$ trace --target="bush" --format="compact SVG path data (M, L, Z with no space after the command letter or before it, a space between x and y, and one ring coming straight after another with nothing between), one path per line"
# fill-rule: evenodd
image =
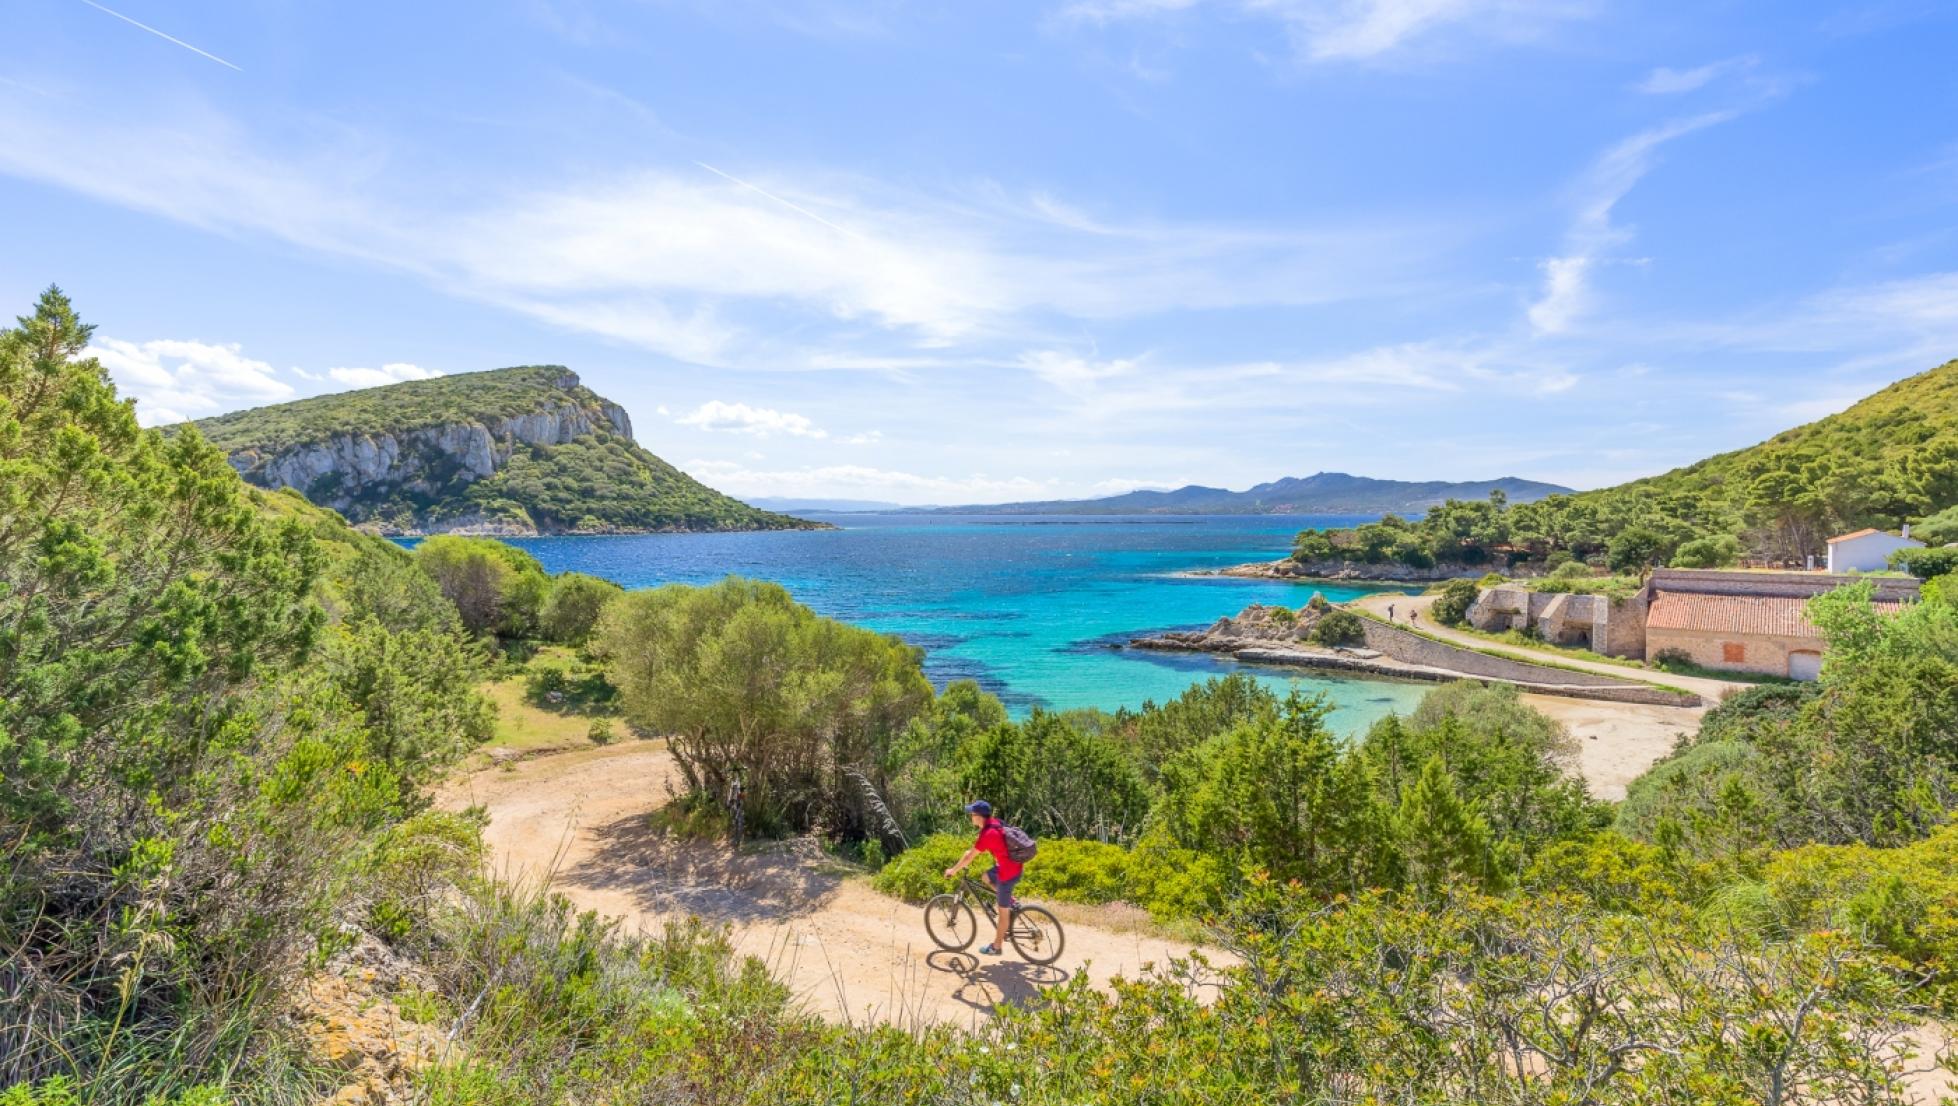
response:
M1359 616L1348 610L1336 609L1321 616L1314 625L1308 639L1317 644L1330 647L1360 644L1365 641L1365 628Z
M1687 671L1698 667L1688 650L1676 647L1668 647L1656 651L1651 658L1652 666L1670 672Z
M1480 589L1475 582L1465 579L1456 579L1448 582L1444 587L1441 594L1431 606L1430 613L1435 620L1445 625L1458 626L1466 622L1467 612L1479 597Z
M616 738L611 720L603 718L593 719L588 729L587 736L592 743L602 746L610 744Z
M469 632L508 638L524 638L537 632L539 616L551 585L539 562L524 551L489 538L444 534L422 540L413 551L417 563L437 584L456 609Z
M1739 560L1742 550L1738 539L1730 535L1717 535L1693 539L1680 544L1669 561L1672 566L1684 568L1713 568L1733 565Z
M671 734L671 749L689 791L724 796L737 772L743 776L750 823L758 828L779 824L800 832L819 826L845 839L861 839L873 827L856 771L880 794L888 791L887 767L900 738L932 702L932 689L922 673L919 651L898 639L828 619L793 601L780 585L730 578L706 588L671 585L627 594L608 605L595 638L595 651L606 658L626 717L639 731Z
M574 646L584 645L590 637L605 606L624 593L622 588L607 580L581 573L569 572L551 579L549 595L540 613L539 628L544 636L552 641Z
M1902 548L1891 555L1890 564L1892 568L1908 572L1919 579L1928 580L1958 572L1958 548L1945 547Z
M1129 874L1130 852L1115 844L1067 838L1041 837L1037 857L1026 865L1018 891L1028 898L1092 904L1134 900L1135 888ZM951 887L942 871L956 862L971 845L972 837L938 833L885 863L872 881L876 890L912 902L921 902ZM982 856L967 871L979 878L992 862Z
M1550 571L1546 578L1552 580L1579 580L1592 578L1597 574L1591 566L1583 562L1569 559L1567 555L1563 562Z
M966 797L990 801L998 815L1038 836L1131 840L1149 813L1151 795L1138 765L1125 749L1109 738L1083 731L1059 716L1038 710L1023 723L1001 725L976 736L959 753L959 780Z
M1912 536L1925 542L1927 546L1936 547L1958 542L1958 504L1954 504L1935 514L1918 519L1913 527Z

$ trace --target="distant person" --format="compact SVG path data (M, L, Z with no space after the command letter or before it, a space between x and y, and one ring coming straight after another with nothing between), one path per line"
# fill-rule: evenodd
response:
M979 832L974 844L955 865L945 870L944 874L948 879L954 878L983 853L991 855L995 864L986 874L987 881L995 890L997 913L996 935L993 943L983 946L978 950L982 955L999 956L1005 943L1015 902L1013 891L1023 872L1024 864L1012 858L1005 825L994 816L990 802L980 800L972 803L965 808L973 825Z
M1418 611L1410 611L1410 615L1409 618L1410 624L1418 627Z
M1391 603L1387 605L1387 611L1390 623L1395 617L1395 605Z

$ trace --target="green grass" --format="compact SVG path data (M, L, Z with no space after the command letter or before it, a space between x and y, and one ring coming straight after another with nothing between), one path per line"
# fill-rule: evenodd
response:
M618 739L631 734L618 719L616 710L572 692L561 705L534 701L528 686L531 673L539 667L551 665L576 668L574 651L556 645L539 648L521 668L483 684L481 690L497 707L497 720L493 738L482 747L486 750L501 749L527 754L593 747L589 734L594 720L609 720Z

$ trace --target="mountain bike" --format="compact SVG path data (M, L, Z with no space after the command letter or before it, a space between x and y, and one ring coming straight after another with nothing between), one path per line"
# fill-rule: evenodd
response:
M960 877L953 891L934 896L924 908L927 931L934 943L948 951L958 952L967 949L978 935L979 926L972 904L976 902L985 915L989 934L996 931L998 915L993 888L969 877ZM1025 960L1036 965L1049 965L1059 958L1064 947L1065 935L1061 924L1050 911L1038 906L1016 905L1013 910L1007 939Z

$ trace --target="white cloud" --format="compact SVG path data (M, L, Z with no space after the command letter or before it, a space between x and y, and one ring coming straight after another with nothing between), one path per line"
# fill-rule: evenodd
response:
M137 399L139 421L146 425L162 425L292 399L294 387L276 377L270 364L244 356L238 343L218 344L178 340L155 340L138 343L107 337L95 337L86 353L99 359L123 395Z
M1231 8L1240 14L1272 18L1284 26L1300 59L1315 62L1376 60L1412 45L1446 27L1456 24L1484 37L1517 38L1533 36L1547 25L1588 15L1594 5L1577 0L1213 0L1210 6ZM1167 16L1197 7L1201 0L1081 0L1062 9L1063 17L1098 23Z
M875 444L883 440L883 435L881 431L873 429L853 435L843 440L845 445L859 446Z
M704 403L693 411L676 419L678 423L711 432L739 433L765 437L777 434L818 439L827 437L827 433L803 415L766 408L752 407L744 403L729 403L717 400Z
M1538 334L1554 335L1569 332L1592 303L1589 278L1606 259L1607 251L1630 240L1630 231L1612 224L1612 210L1651 168L1658 148L1675 139L1735 117L1735 111L1715 111L1677 120L1643 131L1613 146L1590 167L1581 186L1577 213L1565 236L1564 253L1540 262L1544 278L1541 292L1526 314Z
M1138 361L1126 359L1096 361L1053 350L1039 350L1022 353L1018 364L1049 385L1074 398L1083 399L1094 395L1103 381L1133 374L1138 367Z
M1638 91L1651 95L1669 95L1693 91L1705 86L1717 78L1729 72L1753 67L1759 60L1751 55L1725 59L1690 69L1654 68L1636 87Z
M440 371L427 369L410 363L396 362L385 364L378 368L364 367L342 367L328 368L326 376L333 380L357 388L375 387L404 381L429 379L443 375Z
M187 110L150 123L121 114L88 118L67 99L58 113L0 91L0 172L57 185L97 199L221 233L257 235L407 271L441 290L699 364L812 368L807 352L782 347L784 333L816 350L847 350L868 369L927 362L915 352L983 339L1038 340L1056 316L1076 320L1131 318L1162 311L1312 305L1405 293L1427 263L1461 241L1465 228L1430 218L1376 220L1350 212L1329 213L1321 225L1170 223L1089 216L1048 197L1019 198L991 185L928 193L825 172L723 174L693 165L579 175L575 184L516 185L479 202L432 209L423 197L452 194L440 181L384 171L388 159L356 138L308 149L272 149L221 117Z

